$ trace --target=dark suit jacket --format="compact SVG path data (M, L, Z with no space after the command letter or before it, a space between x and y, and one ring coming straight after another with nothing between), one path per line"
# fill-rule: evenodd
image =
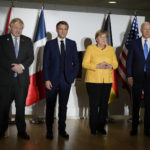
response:
M133 77L134 80L134 84L136 84L136 86L143 88L144 80L145 79L144 68L145 62L146 64L146 73L147 83L150 84L150 54L149 52L147 60L145 60L143 47L142 44L142 39L140 38L138 39L133 41L131 44L130 48L128 52L126 67L127 69L127 77Z
M33 47L31 40L31 39L25 36L21 35L20 38L20 42L18 58L16 58L15 53L13 41L11 35L12 34L6 34L8 35L4 35L0 36L0 86L4 85L8 85L11 81L14 75L14 73L11 69L12 66L10 65L13 63L22 64L25 68L25 69L22 74L19 74L18 77L19 82L20 86L24 86L29 84L29 67L33 61L34 58Z
M58 42L57 37L56 39L49 41L46 44L44 51L43 65L44 81L50 80L51 81L53 86L57 85L58 81L59 83L59 79L61 72L61 67L60 56L60 52L58 44ZM74 80L78 73L79 65L77 52L76 43L73 41L69 39L66 39L66 47L65 68L65 77L67 81L67 82L71 84Z

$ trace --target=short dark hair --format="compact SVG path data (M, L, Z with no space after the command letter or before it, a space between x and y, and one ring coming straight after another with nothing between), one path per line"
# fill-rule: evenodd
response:
M60 21L56 24L56 28L59 28L57 27L61 24L68 26L66 27L69 28L69 26L67 22L65 21Z

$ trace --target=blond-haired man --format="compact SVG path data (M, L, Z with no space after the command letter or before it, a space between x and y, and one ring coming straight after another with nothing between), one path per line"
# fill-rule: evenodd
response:
M0 36L0 139L4 137L5 135L5 131L7 130L8 126L9 107L11 102L14 100L15 101L16 109L16 124L18 132L18 137L28 140L30 138L26 131L26 126L24 114L25 114L25 103L28 89L29 81L29 67L33 61L34 57L33 50L33 46L30 38L27 37L21 34L24 27L24 25L23 21L19 18L16 18L11 21L10 26L10 34Z

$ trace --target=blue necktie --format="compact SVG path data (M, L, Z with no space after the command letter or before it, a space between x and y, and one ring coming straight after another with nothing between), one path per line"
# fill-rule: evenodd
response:
M148 54L148 49L147 40L145 40L144 45L144 52L145 60L147 60ZM146 72L146 64L145 62L144 68L144 72Z
M17 39L18 41L17 37L15 37L15 41L14 45L16 58L18 57L18 44ZM17 73L15 71L14 76L15 77L17 77Z
M15 46L15 53L17 59L18 56L18 44L17 40L18 40L15 36L15 43L14 48Z

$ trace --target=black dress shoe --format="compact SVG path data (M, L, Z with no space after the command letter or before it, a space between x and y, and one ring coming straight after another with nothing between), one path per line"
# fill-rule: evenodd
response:
M53 133L51 132L52 133L47 132L46 137L48 139L52 140L53 138Z
M91 130L91 134L94 135L96 135L96 130Z
M100 129L99 128L98 133L100 133L104 135L108 134L107 133L105 129Z
M28 140L30 139L30 136L25 132L26 133L24 133L19 134L18 132L18 137L23 139Z
M59 132L59 136L63 137L64 138L69 139L69 134L65 131L61 132Z
M136 136L137 134L137 130L136 129L132 129L130 132L131 137L132 136Z
M150 137L150 131L149 130L145 130L144 133L144 135Z

